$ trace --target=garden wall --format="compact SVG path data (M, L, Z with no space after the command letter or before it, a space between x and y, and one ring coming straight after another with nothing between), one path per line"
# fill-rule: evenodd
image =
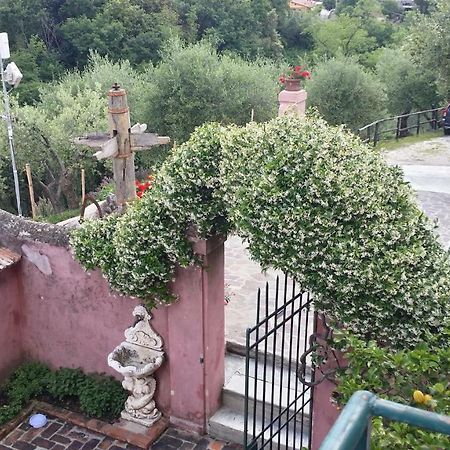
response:
M0 338L9 345L2 345L0 360L0 373L5 373L20 361L33 360L44 362L55 368L62 367L81 368L86 372L103 372L118 376L107 364L107 355L124 340L123 331L133 324L132 310L139 302L135 299L122 296L110 290L108 284L99 271L85 271L73 258L68 248L68 236L62 227L34 223L0 211L0 245L22 254L22 260L12 268L1 272L0 306L7 314L0 314ZM195 244L196 252L202 256L209 271L198 267L177 270L172 289L179 297L178 303L153 310L152 326L163 338L167 361L156 374L158 382L157 405L174 423L204 432L207 419L219 406L224 373L223 250L223 241L217 239L212 241L199 241Z
M19 271L18 266L13 266L0 270L0 341L1 345L0 350L0 379L4 378L10 373L13 368L19 364L22 358L22 351L20 335L20 294Z

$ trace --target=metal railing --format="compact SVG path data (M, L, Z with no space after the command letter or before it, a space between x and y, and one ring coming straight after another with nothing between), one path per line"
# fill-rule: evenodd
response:
M319 450L364 450L370 448L370 420L372 416L380 416L394 421L406 423L413 426L427 429L431 431L450 435L450 416L446 416L386 400L380 399L373 393L366 391L357 391L352 396L332 428L323 442Z
M409 130L413 130L417 136L422 131L437 130L439 122L440 113L445 107L440 107L427 110L410 113L387 118L376 121L358 129L358 134L364 142L371 143L375 146L380 140L393 138L398 139L410 135Z

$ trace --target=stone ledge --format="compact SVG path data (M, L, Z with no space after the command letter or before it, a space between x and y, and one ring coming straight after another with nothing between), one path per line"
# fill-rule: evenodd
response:
M63 227L56 225L42 223L29 220L22 217L19 217L0 209L0 244L14 251L20 251L21 245L25 242L36 241L60 247L68 247L69 243L69 232Z
M156 424L149 428L133 423L121 420L112 424L96 419L88 418L80 414L43 402L36 401L32 407L53 416L68 422L87 429L130 444L142 449L148 449L153 442L158 439L161 434L165 431L168 426L168 420L165 418L160 419Z

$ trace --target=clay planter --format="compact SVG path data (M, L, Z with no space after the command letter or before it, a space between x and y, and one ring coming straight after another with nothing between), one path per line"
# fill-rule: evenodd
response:
M285 81L285 90L288 91L297 91L301 90L301 84L300 86L301 80L302 79L298 79L286 78Z

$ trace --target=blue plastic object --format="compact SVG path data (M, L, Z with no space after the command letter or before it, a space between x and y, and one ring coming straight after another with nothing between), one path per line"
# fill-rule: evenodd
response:
M43 414L39 414L39 413L31 416L29 420L29 425L33 427L34 428L39 428L44 427L47 423L47 417Z

